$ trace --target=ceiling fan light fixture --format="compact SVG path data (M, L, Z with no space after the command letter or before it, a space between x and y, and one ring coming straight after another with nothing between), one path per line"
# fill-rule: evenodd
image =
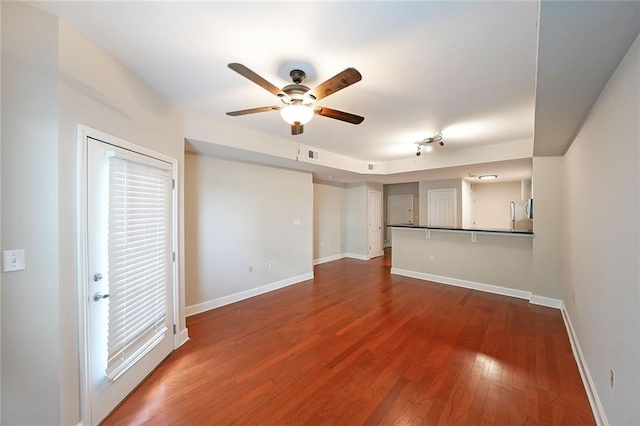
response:
M266 90L280 99L284 106L276 105L226 112L230 116L238 116L279 110L284 121L291 125L291 135L298 135L303 133L303 126L311 120L314 115L318 115L356 125L362 123L364 117L342 111L315 105L315 101L325 98L361 80L363 76L354 68L348 68L312 89L302 84L305 77L305 72L296 68L289 73L293 83L281 88L279 88L240 63L229 63L228 67L242 76Z
M309 122L313 117L314 113L313 109L307 106L302 105L298 104L288 105L282 108L280 111L283 120L290 124L299 124L303 125Z

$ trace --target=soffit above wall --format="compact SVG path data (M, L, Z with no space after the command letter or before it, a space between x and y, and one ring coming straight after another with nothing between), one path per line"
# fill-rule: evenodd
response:
M526 158L504 161L498 161L455 167L447 167L435 169L385 175L375 174L362 174L311 163L258 152L191 139L187 139L185 145L187 154L207 156L254 164L312 173L315 181L342 183L361 183L366 181L384 184L426 181L430 180L465 179L471 182L480 182L476 176L491 174L498 174L498 181L515 181L532 178L532 158Z
M542 1L540 11L540 32L539 36L534 141L534 156L557 156L565 153L597 98L622 59L640 32L640 1Z

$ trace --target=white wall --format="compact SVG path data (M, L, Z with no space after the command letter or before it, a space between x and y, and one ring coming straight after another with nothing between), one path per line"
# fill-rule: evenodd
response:
M0 422L2 418L2 385L1 387L2 380L1 367L2 363L1 336L1 325L0 328ZM2 219L2 198L0 195L0 250L2 245L2 225L1 227ZM0 45L1 45L2 36L1 38L2 31L2 5L0 5ZM0 166L2 163L2 132L0 128ZM3 292L0 290L0 321L2 317L2 300L1 296ZM0 54L0 83L2 80L2 59ZM1 123L2 111L1 107L2 103L0 94L0 123ZM1 194L2 182L2 173L0 173L0 192ZM0 289L2 288L2 275L0 272ZM0 53L3 49L0 47Z
M598 395L610 424L615 425L640 424L640 299L639 243L640 239L640 119L640 37L635 42L605 87L564 159L564 244L563 257L564 283L563 290L564 300L580 344ZM616 392L609 387L609 368L614 366L616 373ZM538 184L536 180L533 191L538 192Z
M535 180L534 198L533 243L532 276L533 294L558 299L562 299L562 263L563 255L562 251L563 217L563 157L534 157L533 162L533 180Z
M76 188L76 125L83 124L178 159L180 174L183 168L184 144L181 112L126 69L116 60L55 17L21 3L2 2L2 105L3 140L2 151L2 242L3 248L26 248L27 270L3 276L2 299L2 372L3 424L77 424L80 420L77 305ZM178 246L179 256L183 259L183 235L180 231ZM184 328L184 311L180 309L180 328ZM182 207L179 208L179 221L182 227ZM179 198L182 199L182 187L178 186ZM179 288L184 293L182 279Z
M521 200L521 181L510 182L476 183L473 187L475 194L475 227L487 229L511 229L510 212L510 202L512 201L516 203L521 211L525 208Z
M342 257L346 244L346 233L347 229L346 222L346 189L344 185L324 182L318 182L313 184L313 196L314 218L313 222L314 236L313 260L320 262L331 259Z
M429 210L428 201L428 190L445 189L456 189L456 201L457 205L456 218L456 226L462 226L462 212L463 208L462 197L462 179L448 179L450 180L424 181L419 182L419 224L424 226L428 225L428 214Z
M346 234L346 254L351 257L365 259L368 255L368 190L383 192L383 185L374 183L356 183L347 185L346 194L347 199L346 220L347 227Z
M346 236L346 251L348 255L359 257L366 257L368 253L367 246L367 196L365 184L349 184L347 187L347 210L346 219L347 223Z
M311 174L187 154L185 203L186 223L186 301L189 314L213 308L255 292L261 287L310 278L313 272L313 187ZM274 262L273 268L268 267L270 260ZM248 272L249 265L253 267L253 273ZM301 225L295 225L294 220L299 220Z
M3 274L1 319L2 357L2 424L56 424L60 422L61 385L61 331L59 325L59 306L58 190L57 97L58 31L56 19L21 3L2 2L2 153L2 249L25 249L27 270Z
M383 191L383 184L369 183L354 183L343 186L324 182L314 184L314 260L326 261L326 260L345 256L365 260L368 256L368 191ZM341 244L333 243L341 240Z

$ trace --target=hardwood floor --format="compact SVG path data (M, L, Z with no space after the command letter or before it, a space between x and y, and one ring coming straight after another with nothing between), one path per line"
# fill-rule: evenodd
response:
M315 279L188 318L190 341L170 355L148 379L104 421L104 425L310 424L495 425L518 424L591 425L595 423L572 353L560 311L532 305L527 301L391 275L388 255L368 262L344 259L315 267Z

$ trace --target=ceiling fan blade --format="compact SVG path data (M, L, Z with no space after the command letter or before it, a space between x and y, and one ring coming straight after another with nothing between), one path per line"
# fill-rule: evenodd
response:
M357 125L361 123L364 119L364 117L341 111L329 108L323 107L317 107L314 112L318 115L339 120L342 121Z
M239 116L244 115L264 112L275 111L279 110L283 107L279 106L269 106L265 107L261 107L248 109L229 112L226 113L227 115L232 116Z
M308 92L310 94L317 100L324 98L361 80L362 78L361 74L354 68L347 68L347 69L336 75Z
M276 96L288 98L288 97L282 90L266 80L245 66L241 64L237 63L229 63L227 66L238 73Z

